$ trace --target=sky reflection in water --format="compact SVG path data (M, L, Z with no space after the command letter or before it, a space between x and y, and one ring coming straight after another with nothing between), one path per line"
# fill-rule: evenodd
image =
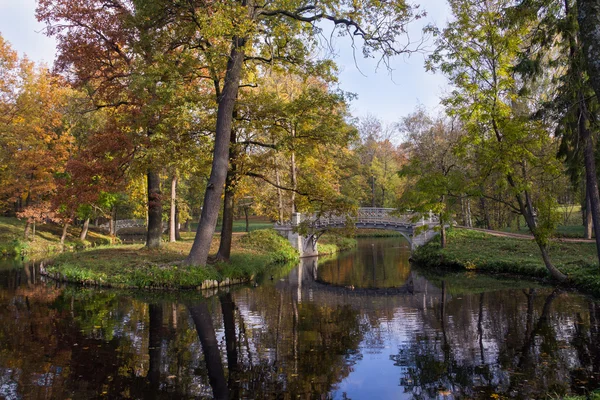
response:
M87 289L40 282L33 264L0 266L0 398L14 399L61 398L298 398L488 398L496 394L516 399L573 393L583 394L600 386L600 305L584 296L561 292L522 282L498 282L466 275L427 280L409 268L407 246L399 238L362 240L357 251L319 264L310 259L286 275L255 288L243 287L206 298L202 293L153 293ZM490 286L514 288L491 291Z

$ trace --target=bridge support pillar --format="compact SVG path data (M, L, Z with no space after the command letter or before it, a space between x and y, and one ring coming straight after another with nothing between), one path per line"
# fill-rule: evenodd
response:
M286 226L276 227L276 229L280 235L286 238L295 249L299 251L300 257L310 257L318 255L317 242L316 238L313 235L303 236L294 231L302 221L302 213L292 213L291 226Z

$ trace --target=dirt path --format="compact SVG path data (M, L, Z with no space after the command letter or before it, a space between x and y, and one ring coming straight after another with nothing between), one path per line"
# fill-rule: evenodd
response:
M521 239L525 239L532 240L534 239L532 235L506 232L477 228L471 228L463 226L455 226L458 228L467 230L478 231L486 233L494 236L505 237L509 237ZM586 243L595 243L595 239L571 238L554 238L551 240L558 242Z

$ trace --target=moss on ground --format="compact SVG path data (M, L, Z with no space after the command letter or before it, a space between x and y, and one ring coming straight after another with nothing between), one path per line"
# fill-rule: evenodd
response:
M124 288L189 289L198 287L208 280L222 281L226 279L247 280L288 263L297 263L299 259L297 251L273 230L258 230L242 236L236 235L233 239L231 259L229 263L214 263L207 266L185 266L180 262L188 253L192 244L191 239L174 243L167 243L157 250L149 250L139 245L107 246L75 253L65 253L58 256L46 268L47 274L67 281L90 285ZM218 238L214 238L210 249L215 254L218 244Z
M508 274L552 281L540 256L539 248L533 240L494 236L486 233L459 229L449 230L447 247L442 250L438 238L418 249L412 256L413 261L424 269L444 269L458 271L474 271L498 274ZM598 267L595 243L552 242L549 249L550 257L557 268L569 276L569 285L596 296L600 296L600 271Z
M62 233L62 226L53 223L43 224L37 224L35 237L31 234L29 241L24 240L25 220L9 217L0 217L0 256L14 256L22 254L36 254L52 252L60 250L60 240ZM81 227L69 227L65 245L67 249L83 248L93 246L111 244L111 237L91 227L85 241L79 240Z

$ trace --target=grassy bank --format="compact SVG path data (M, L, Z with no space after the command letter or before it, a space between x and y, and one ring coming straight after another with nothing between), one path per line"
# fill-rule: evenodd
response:
M60 246L60 240L62 233L62 226L50 223L46 224L37 224L35 236L31 232L29 241L24 240L25 221L9 217L0 217L0 256L13 256L21 254L37 254L58 251ZM111 237L99 231L92 228L88 231L87 239L84 241L79 240L81 228L77 227L69 227L65 245L68 248L82 248L92 246L111 244Z
M287 241L272 230L258 230L246 235L238 235L234 236L230 263L215 263L203 268L184 266L179 262L188 254L192 244L191 240L165 244L158 250L148 250L140 245L107 246L75 253L64 253L55 258L45 270L48 275L71 282L108 287L129 288L189 289L206 286L207 281L223 282L227 280L247 281L256 276L268 273L274 268L280 268L287 263L298 263L298 254ZM211 253L215 254L218 247L218 238L214 238L211 247Z
M538 248L533 240L493 236L482 232L477 232L460 229L449 230L447 248L441 249L439 242L439 238L418 249L413 255L413 259L420 267L428 269L448 269L458 271L477 271L498 274L508 274L540 279L551 280L544 265ZM598 269L595 244L591 243L553 242L550 246L550 256L555 266L568 275L570 285L596 296L600 296L600 273Z
M257 217L250 217L248 227L249 232L256 230L269 229L274 227L274 223L266 219ZM238 219L233 221L233 232L246 232L246 223L245 219ZM195 232L199 223L190 223L190 231ZM220 232L222 228L220 221L216 227L215 231Z
M329 255L354 248L356 247L357 243L356 239L338 235L334 234L324 234L318 241L318 249L319 255Z

